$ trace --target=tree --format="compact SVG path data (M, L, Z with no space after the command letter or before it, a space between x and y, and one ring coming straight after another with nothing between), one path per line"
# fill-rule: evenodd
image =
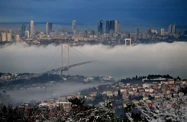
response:
M65 122L120 122L123 120L120 120L120 119L116 117L114 112L111 108L111 103L106 104L107 106L107 108L102 108L91 106L84 105L84 102L81 100L83 99L73 98L68 100L73 103L72 104L76 105L76 109L72 108L72 109L67 116L69 117L65 117Z
M187 96L184 96L183 93L177 93L179 94L165 96L163 95L157 105L151 107L144 101L143 100L140 104L136 104L136 108L140 111L143 117L145 117L148 122L186 122L187 118ZM132 116L131 112L126 113L131 121L132 122L134 122L134 118Z

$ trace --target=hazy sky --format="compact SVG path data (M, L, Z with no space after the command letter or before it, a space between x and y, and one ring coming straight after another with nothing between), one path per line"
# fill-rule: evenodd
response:
M183 25L186 24L187 18L186 14L187 12L187 0L0 0L0 22L22 22L29 21L32 19L36 21L41 21L64 22L71 22L74 18L80 23L92 24L96 24L98 20L103 19L103 20L112 19L118 19L123 24L142 25L146 24L147 25L167 25L171 23L175 23L179 25Z

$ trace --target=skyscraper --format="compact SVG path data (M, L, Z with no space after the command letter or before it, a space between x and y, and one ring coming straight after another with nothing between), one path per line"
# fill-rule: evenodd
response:
M84 37L88 38L86 37L88 37L88 31L86 29L84 32Z
M108 34L110 31L110 21L108 19L106 22L106 33Z
M114 32L117 33L119 32L119 21L117 20L115 20L114 25Z
M49 35L52 30L52 23L51 22L47 22L46 25L46 35Z
M7 32L7 41L12 41L12 33L11 32Z
M94 39L95 33L95 31L93 30L91 30L90 35L92 39Z
M76 20L73 20L72 23L72 31L74 34L75 36L76 32Z
M172 34L176 34L176 25L174 25L176 24L172 25Z
M95 31L93 30L92 29L90 33L93 37L95 35Z
M34 38L35 34L34 25L34 21L31 20L30 23L30 37L33 38Z
M135 40L138 40L139 38L139 29L137 29L136 32Z
M187 30L183 32L185 33L183 34L187 35Z
M16 41L20 41L20 36L17 34L15 38Z
M104 24L103 20L100 20L98 24L98 33L102 35L104 33L104 29L103 26L104 28Z
M21 36L25 36L26 26L23 24L21 27Z
M110 31L114 32L115 30L115 22L116 21L112 20L110 22Z
M25 36L26 38L30 38L30 35L28 30L25 31Z
M6 41L7 40L6 36L6 32L2 32L2 41Z
M165 31L164 28L161 28L161 35L164 36L165 35Z
M172 25L169 25L168 29L168 33L171 34L172 34Z

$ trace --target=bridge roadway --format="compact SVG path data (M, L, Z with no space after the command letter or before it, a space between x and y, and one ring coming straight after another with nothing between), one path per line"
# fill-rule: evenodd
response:
M45 74L51 74L56 73L62 71L66 71L71 68L74 67L85 64L93 62L94 61L85 61L87 62L83 62L74 64L68 66L62 67L55 69L53 69L49 71L42 73L36 74L32 73L34 74L25 75L17 76L17 77L10 80L7 80L10 82L16 80L27 79L36 78Z

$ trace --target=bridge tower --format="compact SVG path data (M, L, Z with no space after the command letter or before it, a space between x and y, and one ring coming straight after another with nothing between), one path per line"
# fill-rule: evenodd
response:
M126 38L124 39L125 41L125 46L127 46L127 41L129 41L129 43L130 47L132 43L132 39L130 38Z
M70 46L69 44L62 44L61 42L61 67L64 67L64 63L66 59L67 61L67 65L68 75L69 73L69 65L70 59L69 61L70 54L70 50L69 52ZM63 74L63 70L61 70L61 77Z

